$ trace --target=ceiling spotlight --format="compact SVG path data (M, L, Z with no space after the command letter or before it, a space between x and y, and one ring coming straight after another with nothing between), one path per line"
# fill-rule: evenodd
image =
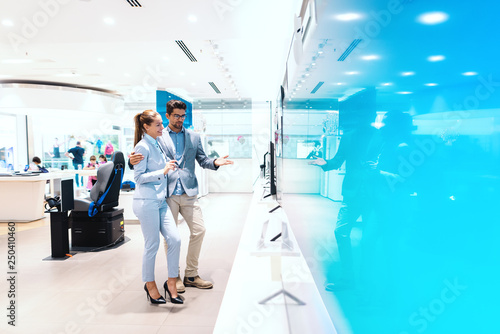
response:
M360 73L356 71L351 71L349 72L345 72L345 74L350 75L355 75Z
M478 74L479 73L472 71L468 71L470 72L466 72L462 73L462 75L467 76L474 76Z
M401 92L397 92L397 94L408 95L409 94L413 94L413 92L407 91L399 91Z
M441 61L445 59L446 58L442 55L432 55L434 56L429 56L427 59L428 61L433 62Z
M407 71L409 72L402 72L401 75L404 76L410 76L415 75L415 72L411 71Z
M362 56L361 59L366 60L376 60L380 58L378 55L364 55L366 56Z
M5 19L1 21L2 25L7 26L9 27L14 25L13 21L9 19Z
M439 84L435 83L427 83L423 85L427 86L436 86Z
M355 13L346 13L342 14L339 14L334 16L335 19L342 21L350 21L359 19L363 16L361 14Z
M382 83L382 86L389 86L394 85L392 83L388 82L386 83Z
M429 25L433 25L442 23L448 20L449 17L447 13L441 12L430 12L428 13L424 13L417 17L417 21L423 24Z
M114 19L110 17L107 17L103 19L104 23L108 25L113 25L115 24L115 20Z

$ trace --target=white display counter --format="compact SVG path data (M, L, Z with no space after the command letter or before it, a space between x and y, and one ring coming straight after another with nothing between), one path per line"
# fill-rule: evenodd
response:
M44 217L44 207L43 209L45 187L48 178L42 174L34 176L12 176L0 177L0 221L5 222L27 222L37 220Z

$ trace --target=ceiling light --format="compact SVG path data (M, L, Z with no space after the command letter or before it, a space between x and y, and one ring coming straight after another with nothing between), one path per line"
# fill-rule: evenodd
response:
M474 76L478 74L479 73L472 71L468 71L470 72L466 72L462 73L462 75L467 76Z
M409 94L413 94L413 92L407 91L399 91L401 92L397 92L397 94L408 95Z
M362 18L362 15L361 15L357 13L345 13L343 14L339 14L334 16L335 19L342 21L349 21L356 20Z
M349 72L345 72L345 74L350 75L355 75L360 73L356 71L351 71Z
M362 56L361 59L366 60L375 60L381 58L377 55L364 55L366 56Z
M31 63L34 61L31 59L19 58L21 59L6 59L2 60L2 63L9 64L18 64Z
M409 72L402 72L401 75L404 76L410 76L415 75L415 72L411 71L407 71Z
M339 85L339 86L343 84L340 82L339 82L335 85Z
M424 13L417 17L417 21L423 24L432 25L438 24L447 21L449 17L447 13L441 12L430 12L428 13Z
M433 62L441 61L445 59L446 58L442 55L432 55L434 56L429 56L427 59L428 61Z
M125 78L126 77L130 77L130 74L128 73L124 73Z
M14 25L13 21L9 19L6 19L2 20L2 25L7 26L9 27Z
M108 25L113 25L115 24L115 20L114 19L110 17L107 17L103 19L104 23Z
M423 85L427 86L436 86L439 84L435 83L427 83Z
M98 62L104 62L106 61L102 58L98 58L98 60L97 58Z
M164 62L165 61L169 61L170 60L169 57L165 57L167 56L163 57Z
M382 86L390 86L394 84L390 82L389 82L385 83L382 83Z
M188 21L193 22L193 23L197 21L197 17L194 15L189 15L188 17Z

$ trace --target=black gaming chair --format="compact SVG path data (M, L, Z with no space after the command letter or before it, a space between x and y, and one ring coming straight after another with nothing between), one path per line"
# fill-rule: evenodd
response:
M114 245L124 240L123 209L117 208L122 180L125 169L125 160L122 152L117 151L114 155L113 159L100 167L97 172L97 180L90 192L90 197L82 199L76 199L74 202L74 208L71 212L70 216L71 232L72 239L71 241L72 247L90 247Z

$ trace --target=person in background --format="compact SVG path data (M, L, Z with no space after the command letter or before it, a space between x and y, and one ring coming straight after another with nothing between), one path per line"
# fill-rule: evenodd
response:
M53 154L52 158L60 158L60 146L63 145L58 142L58 138L55 138L55 143L53 145Z
M107 159L110 159L112 156L114 152L114 148L110 140L109 140L107 144L106 145L104 153Z
M82 169L86 170L95 170L98 166L95 155L93 155L90 158L90 162ZM97 180L97 177L95 176L89 176L88 178L87 189L90 190L95 184Z
M168 175L169 171L176 169L177 161L168 159L157 142L157 138L162 135L163 126L161 115L152 110L147 110L134 116L135 128L134 151L141 154L144 158L134 169L134 179L136 186L133 201L133 211L139 220L144 238L144 248L142 270L142 278L145 283L144 288L148 298L152 304L163 304L167 302L159 293L155 280L155 261L160 242L159 234L162 234L168 246L167 258L168 278L164 284L165 294L168 294L172 303L183 304L183 300L177 295L176 280L179 274L179 263L181 239L170 209L165 199L167 195Z
M198 192L198 185L195 173L195 160L203 168L216 170L221 166L233 164L233 161L227 159L228 155L215 159L211 159L207 157L202 146L199 134L187 129L183 126L186 115L187 106L184 102L177 100L169 100L166 106L166 117L169 121L168 127L163 130L163 134L158 137L158 142L168 158L178 161L178 168L168 173L168 193L167 202L173 214L176 224L178 224L178 213L183 216L190 230L190 238L186 260L185 276L183 281L178 276L177 281L177 291L181 293L185 291L185 286L203 289L209 289L213 288L213 283L203 279L199 276L198 269L199 257L204 236L206 230L204 224L202 212L197 198ZM145 157L137 152L130 155L129 166L135 165L141 162ZM165 244L167 255L170 246Z
M105 156L101 154L99 157L99 165L101 165L107 163L107 158Z
M97 146L98 150L98 154L101 154L101 148L103 144L102 140L98 137L98 138L95 144Z
M73 165L75 170L83 169L83 163L84 165L83 157L85 154L85 149L81 146L81 142L77 140L76 146L72 148L65 153L65 156L70 158L71 160L72 158ZM75 179L77 187L80 187L80 182L83 187L83 177L79 177L81 176L77 173L75 175ZM72 153L72 156L68 155Z
M48 171L46 168L41 165L41 160L38 156L34 156L36 157L33 157L32 162L30 165L26 165L24 171L29 171L27 170L34 171L39 171L43 173L47 173Z

